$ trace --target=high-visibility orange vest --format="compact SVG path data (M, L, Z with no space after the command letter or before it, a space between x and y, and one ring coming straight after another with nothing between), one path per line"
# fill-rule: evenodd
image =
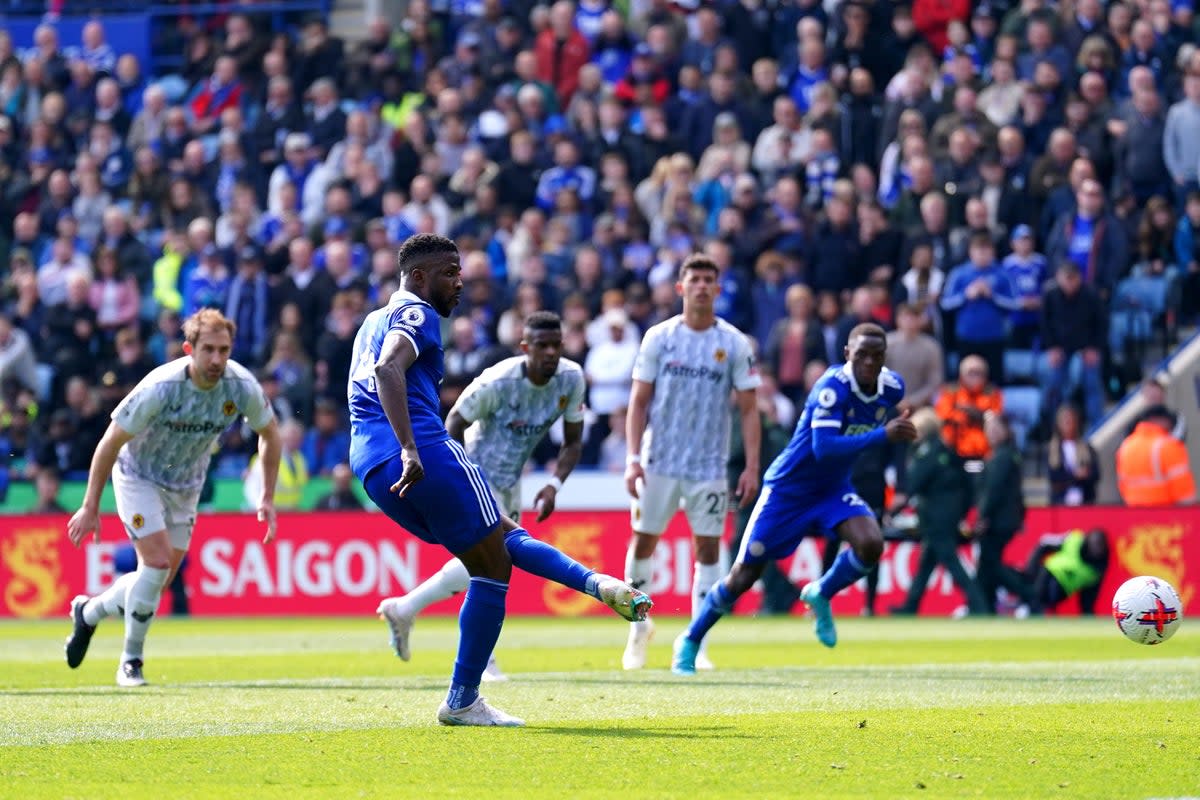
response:
M1160 506L1171 505L1195 499L1195 486L1188 462L1188 454L1185 445L1160 426L1152 422L1140 422L1119 447L1116 454L1116 470L1119 493L1127 506Z
M942 433L944 442L963 459L984 459L990 456L991 448L984 431L983 418L986 414L1000 414L1003 410L1003 394L988 383L980 391L973 391L956 382L945 387L937 398L935 410L943 424ZM979 412L976 419L971 419L970 410Z

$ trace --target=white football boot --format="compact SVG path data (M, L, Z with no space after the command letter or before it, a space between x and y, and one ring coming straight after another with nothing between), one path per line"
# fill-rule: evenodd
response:
M390 645L398 657L404 661L409 661L411 657L409 638L416 616L405 612L399 598L388 598L380 603L376 611L377 615L387 623L390 629Z
M645 593L612 576L599 575L597 585L597 592L600 600L623 618L632 622L644 621L653 604L649 596Z
M512 716L492 707L480 696L469 706L454 711L444 700L437 711L437 719L440 724L450 726L518 727L526 726L524 720Z

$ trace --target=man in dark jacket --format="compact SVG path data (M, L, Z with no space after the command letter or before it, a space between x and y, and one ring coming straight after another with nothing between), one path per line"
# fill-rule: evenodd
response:
M346 464L339 464L332 470L332 483L330 493L320 498L317 502L314 510L321 511L361 511L364 507L352 490L353 475Z
M1059 264L1055 277L1055 284L1043 297L1041 320L1043 418L1048 421L1060 404L1078 391L1082 391L1087 421L1094 423L1102 417L1104 397L1101 374L1101 346L1106 339L1107 317L1103 303L1095 287L1084 284L1078 267L1073 261L1064 261Z
M735 116L744 139L751 141L759 135L758 122L749 108L737 98L733 76L722 72L715 72L709 79L709 94L685 113L682 122L684 144L697 162L704 151L713 141L713 124L720 113L729 112Z
M858 272L860 244L858 233L851 208L842 198L833 197L826 204L826 219L819 223L806 249L808 283L814 292L831 291L840 294L863 284L867 276Z
M918 442L908 469L905 482L908 496L916 502L922 546L919 564L904 603L891 609L892 614L907 615L916 614L934 568L939 564L945 568L955 583L966 596L970 613L987 613L987 604L975 581L967 574L958 557L959 525L969 507L971 499L971 485L958 456L945 445L940 435L940 421L933 410L923 409L914 414L913 423L918 432Z
M1001 586L1018 597L1035 613L1039 611L1038 600L1031 585L1026 582L1017 571L1003 563L1003 550L1023 526L1025 511L1023 496L1021 457L1012 437L1008 423L1002 415L994 415L985 422L985 429L993 451L980 478L978 516L974 531L979 540L979 554L976 577L989 613L994 614L997 590Z
M1158 92L1152 91L1136 91L1131 98L1131 104L1123 116L1123 133L1117 145L1117 172L1125 190L1131 193L1139 205L1144 204L1151 196L1159 195L1170 198L1172 182L1164 159L1164 145L1165 121Z

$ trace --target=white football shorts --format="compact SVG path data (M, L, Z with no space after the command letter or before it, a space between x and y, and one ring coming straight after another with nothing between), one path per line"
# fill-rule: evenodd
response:
M519 481L507 489L501 489L489 483L488 485L499 508L500 513L519 524L522 504L521 497L521 485Z
M719 537L724 533L728 507L728 487L724 479L696 481L668 477L646 472L644 483L639 492L640 498L633 499L631 506L631 528L638 533L661 535L682 504L694 536Z
M166 529L171 546L177 550L188 550L195 522L200 490L178 491L167 489L145 480L127 475L118 467L114 467L112 477L118 514L130 538L135 540Z

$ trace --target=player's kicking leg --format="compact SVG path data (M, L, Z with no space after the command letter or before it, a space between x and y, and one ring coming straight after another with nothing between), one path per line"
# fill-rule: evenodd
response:
M840 502L846 506L839 515L852 514L832 527L838 536L851 546L839 554L830 568L817 580L806 585L801 591L801 599L811 607L815 616L814 629L818 640L827 647L834 647L837 642L837 634L830 605L830 601L836 594L854 583L877 566L883 551L883 537L877 522L864 503L851 493L844 493ZM863 504L860 509L855 502ZM846 497L854 498L847 502Z
M363 483L371 500L394 521L426 541L441 543L462 561L470 576L459 619L460 631L459 646L448 696L436 714L441 725L522 726L524 722L489 706L478 693L486 663L493 651L503 624L509 577L513 566L584 592L605 603L627 619L643 618L651 605L648 597L615 579L592 571L550 546L536 540L510 520L500 515L491 496L480 488L484 485L481 471L469 461L456 442L448 441L421 449L420 454L426 477L410 486L403 498L390 490L405 472L402 458L392 459L368 475Z
M398 657L408 662L411 658L410 635L417 615L432 604L465 592L469 585L470 576L466 568L458 558L450 560L434 575L403 596L386 598L377 607L376 614L388 624L390 633L390 645ZM484 682L504 681L508 678L500 671L493 653L483 674Z
M653 604L646 593L615 577L597 572L576 561L552 546L533 538L522 528L507 518L502 516L501 521L505 545L511 557L513 565L520 569L588 595L606 605L624 619L633 622L645 620Z
M500 524L481 542L459 556L471 575L460 618L460 648L448 697L439 709L438 721L446 725L520 726L524 722L488 706L478 694L478 686L488 657L492 653L502 625L509 574L513 566L585 593L604 603L628 621L643 618L652 605L648 596L612 577L590 570L549 545L535 539L509 519L501 517ZM497 545L502 548L502 554L496 552Z
M411 659L410 635L417 616L428 606L466 591L469 584L469 572L459 559L451 559L434 575L403 596L387 598L380 603L375 613L388 624L390 633L390 644L395 654L405 662ZM488 487L497 504L509 518L519 524L520 512L520 484L502 490L489 483ZM501 671L494 654L490 658L483 674L484 682L500 682L509 680Z

